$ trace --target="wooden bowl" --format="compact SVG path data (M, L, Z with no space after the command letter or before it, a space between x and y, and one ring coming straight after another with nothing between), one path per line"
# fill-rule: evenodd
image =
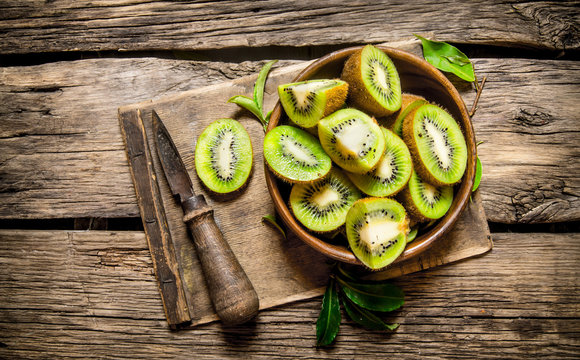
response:
M421 58L407 52L393 48L377 46L387 54L393 61L400 75L403 92L411 93L424 96L428 101L439 104L449 111L462 128L468 148L468 161L466 171L460 184L455 186L455 193L453 202L447 214L442 218L429 230L410 243L402 254L394 263L400 262L422 253L438 239L442 238L453 226L466 206L469 200L474 180L476 163L476 147L474 133L466 107L461 97L453 85L441 72ZM266 180L269 191L277 211L284 222L299 238L318 251L333 259L343 262L358 265L363 265L347 247L326 242L304 228L295 218L287 205L289 189L288 185L278 180L266 166ZM345 61L348 57L362 46L343 49L329 54L315 61L295 77L294 82L312 79L339 78ZM279 101L273 110L268 128L268 132L279 124L285 115Z

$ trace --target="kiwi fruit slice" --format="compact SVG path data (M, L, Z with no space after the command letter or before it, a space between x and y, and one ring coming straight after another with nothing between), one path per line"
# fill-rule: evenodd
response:
M417 172L413 171L410 179L407 185L401 193L399 198L407 210L409 214L415 222L426 222L438 219L444 216L451 206L453 199L453 186L435 186L423 181Z
M371 45L366 46L352 54L345 63L341 76L349 85L349 98L351 105L377 117L387 116L399 110L401 106L401 82L398 73L392 60L381 50Z
M321 144L324 149L334 162L347 171L355 173L366 173L375 167L378 163L385 149L385 137L375 119L356 109L348 108L339 110L327 117L320 120L318 124L318 133Z
M404 119L408 116L413 116L415 111L421 106L427 103L425 99L419 96L411 94L403 93L402 98L402 105L393 123L390 128L396 134L400 137L402 137L402 133L403 123Z
M253 153L250 138L247 132L239 122L232 119L220 119L213 122L203 130L198 139L195 149L195 166L198 177L209 190L219 194L227 194L240 189L246 182L252 170L252 161Z
M414 116L405 118L403 125L403 138L412 155L415 169L426 182L438 186L455 184L461 180L467 165L467 146L460 127L450 114L439 106L428 104L421 106L415 111Z
M282 125L274 128L267 133L264 138L264 157L269 167L277 177L291 183L299 183L310 182L322 178L330 171L332 163L330 157L326 154L319 141L313 136L305 131L295 127L286 125Z
M344 81L338 79L330 80L324 79L322 80L311 80L294 83L285 84L278 86L278 91L281 104L291 121L297 125L304 128L310 128L315 126L320 119L332 113L340 108L344 105L348 91L348 84Z
M353 183L364 193L372 196L381 197L392 196L399 192L407 183L411 175L412 169L412 159L409 151L402 139L389 130L381 127L385 138L386 145L385 150L377 166L372 170L364 174L357 174L349 173L347 174Z
M296 218L307 228L316 232L329 232L334 231L341 227L345 222L347 212L355 201L361 198L362 194L340 170L335 168L328 173L324 178L308 184L297 184L293 185L289 198L290 206Z
M407 241L407 235L409 231L408 219L404 207L394 199L370 197L356 201L348 212L346 218L346 232L349 245L355 256L365 265L371 269L375 270L383 268L392 263L404 251Z

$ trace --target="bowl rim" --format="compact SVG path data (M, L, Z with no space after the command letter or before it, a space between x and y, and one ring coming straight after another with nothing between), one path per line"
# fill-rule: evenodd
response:
M385 268L378 270L383 270L393 265L417 256L433 245L435 241L451 230L466 207L470 197L474 181L476 164L476 153L475 136L471 120L462 97L447 77L432 65L423 59L406 51L386 46L373 45L385 52L388 56L399 61L405 61L417 66L433 77L436 82L444 87L458 108L462 119L456 119L460 125L466 139L468 151L468 161L465 173L454 198L451 208L445 216L437 221L434 227L414 240L394 262ZM294 217L279 191L277 184L277 179L265 163L265 174L267 186L275 207L283 222L304 242L321 253L332 259L350 264L364 266L346 246L331 244L315 236L302 227ZM361 45L337 50L321 57L310 64L295 77L292 82L303 81L318 71L323 65L334 60L345 59L350 55L366 45ZM282 113L282 109L279 99L272 113L267 129L269 131L279 124Z

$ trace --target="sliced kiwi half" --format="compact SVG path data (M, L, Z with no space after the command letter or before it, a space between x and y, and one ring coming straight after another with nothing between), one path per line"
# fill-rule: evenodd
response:
M411 175L412 169L412 161L410 153L406 145L402 139L386 128L380 127L384 135L386 144L384 153L377 165L374 169L364 174L347 173L353 183L364 193L372 196L381 197L392 196L399 192L407 183Z
M403 93L402 98L402 105L400 110L395 114L397 115L392 125L391 126L391 130L400 137L402 137L402 131L404 119L408 116L413 116L415 111L421 106L427 103L425 99L420 96L411 94Z
M297 184L293 185L290 195L290 206L296 218L307 228L316 232L332 232L344 225L347 213L354 202L362 197L361 193L339 169L334 168L324 178L308 184Z
M426 222L438 219L444 216L451 206L453 199L453 186L435 186L423 181L417 172L413 171L410 179L407 185L402 191L399 197L401 201L414 221L419 223Z
M465 171L467 164L467 146L460 127L449 113L437 105L426 104L421 106L415 111L414 116L410 116L405 119L403 125L403 138L413 156L414 168L426 182L438 186L454 184L460 181Z
M348 58L342 71L341 78L349 83L350 101L353 106L377 117L387 116L399 110L401 106L401 82L398 73L392 60L381 50L371 45L367 45L361 49L357 51Z
M297 125L307 129L316 126L319 120L337 110L344 105L348 91L348 84L344 81L338 79L330 80L324 79L322 80L311 80L294 83L279 85L278 91L281 104L289 118Z
M282 125L274 128L265 135L264 142L264 157L269 167L275 175L284 180L291 183L299 183L310 182L322 178L330 171L332 163L330 157L326 154L319 141L313 136L305 131L295 127L286 125Z
M196 144L195 153L195 167L199 178L208 189L219 194L225 194L233 192L241 188L246 182L251 172L253 155L251 142L248 133L240 123L232 119L220 119L211 123L200 135Z
M320 120L318 124L318 135L323 148L336 164L350 172L362 174L367 172L374 168L378 163L385 149L385 138L381 129L374 118L372 118L363 112L356 109L348 108L339 110L328 116Z
M371 269L376 270L383 268L392 263L405 249L409 227L408 220L405 209L400 203L392 199L371 197L356 201L348 212L346 218L346 232L349 245L355 256L365 265Z

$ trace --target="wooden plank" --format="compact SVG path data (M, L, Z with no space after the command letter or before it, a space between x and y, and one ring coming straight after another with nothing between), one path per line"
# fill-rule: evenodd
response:
M182 282L182 278L173 243L168 227L164 209L162 204L156 201L159 191L156 175L149 166L152 160L143 123L138 113L119 115L121 129L125 142L127 154L137 198L139 199L139 206L156 277L167 321L170 328L175 329L189 324L191 320L188 303Z
M174 93L258 72L262 62L227 63L148 59L99 59L25 67L9 67L0 69L0 99L5 106L0 111L0 218L117 217L134 217L139 215L116 118L116 108L124 104ZM474 123L478 140L486 141L478 149L484 168L484 175L481 187L482 197L488 220L505 223L577 221L580 217L580 169L577 161L580 139L577 117L580 76L579 62L526 59L474 59L477 74L489 76ZM238 112L235 105L225 103L225 98L219 101L220 117L230 113L245 121L250 121L248 113ZM475 96L468 84L454 81L469 106Z
M144 233L140 232L100 232L0 230L0 358L86 357L91 356L122 358L170 358L192 356L202 359L251 357L262 359L321 358L353 358L370 359L390 355L405 359L446 357L512 359L533 355L551 359L576 358L580 347L579 290L580 234L534 234L494 233L495 249L487 255L399 278L394 281L407 293L404 308L386 317L389 321L402 323L393 334L362 330L344 317L336 345L328 349L315 349L315 324L320 308L320 298L262 311L253 323L226 329L215 323L176 333L167 330Z
M555 2L543 1L528 3L516 1L471 1L468 7L462 1L412 2L363 1L346 3L338 0L320 2L272 1L249 2L229 1L209 1L188 3L173 1L159 3L141 0L116 2L106 1L84 3L69 0L54 2L0 2L0 32L6 35L0 38L0 53L20 53L64 51L137 50L166 49L219 49L237 47L340 45L356 43L396 41L415 33L435 32L440 39L454 42L531 47L553 50L577 49L580 44L578 33L580 13L577 1Z

